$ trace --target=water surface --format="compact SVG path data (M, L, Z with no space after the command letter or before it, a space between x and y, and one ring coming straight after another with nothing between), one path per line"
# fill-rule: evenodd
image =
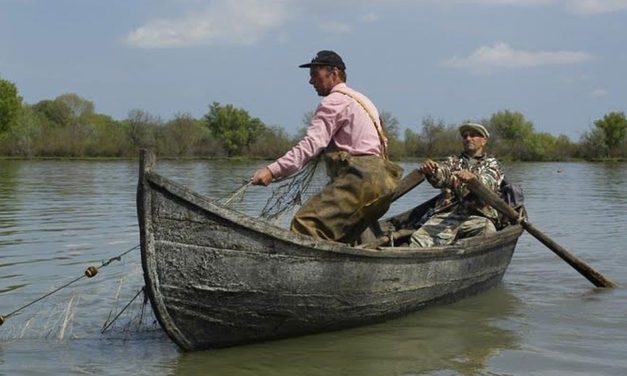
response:
M139 244L135 200L137 164L133 161L0 161L0 314L4 315L81 276L86 267L110 261L93 280L85 278L8 318L0 330L0 375L349 375L552 375L571 374L627 375L627 294L625 289L599 290L527 233L521 237L505 279L497 288L454 304L430 308L385 323L348 330L220 350L183 354L161 331L150 312L141 312L142 303L137 299L104 334L101 327L124 307L143 285L138 251L132 251L118 261L111 259ZM551 163L506 164L506 171L511 180L523 181L530 221L550 237L623 286L627 285L627 259L624 255L627 223L627 164ZM262 163L212 161L159 161L157 171L214 198L226 198ZM253 186L236 209L257 216L271 190ZM426 182L398 201L391 210L396 213L437 193Z

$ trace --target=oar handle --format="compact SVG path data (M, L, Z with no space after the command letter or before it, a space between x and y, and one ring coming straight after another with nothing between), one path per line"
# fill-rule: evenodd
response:
M401 180L392 197L392 203L404 195L418 185L424 181L425 177L423 173L418 169L414 169L409 173Z
M478 179L473 179L467 183L468 188L478 197L483 201L491 206L504 215L509 219L514 222L518 222L519 217L519 213L513 208L504 201L494 192L487 187Z
M553 240L530 223L525 220L519 220L519 213L505 202L495 193L488 188L478 179L473 179L467 183L468 188L478 197L514 222L520 223L525 230L541 242L585 277L597 287L617 287L618 285L601 274Z

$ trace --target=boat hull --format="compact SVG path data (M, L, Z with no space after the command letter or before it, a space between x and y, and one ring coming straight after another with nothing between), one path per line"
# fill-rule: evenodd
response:
M495 235L453 246L418 250L409 248L361 249L298 235L223 207L212 201L150 171L141 174L138 201L144 274L148 295L157 318L168 335L183 349L188 351L229 346L357 326L389 319L438 302L450 302L492 287L500 281L509 264L518 238L523 230L518 226L511 226Z

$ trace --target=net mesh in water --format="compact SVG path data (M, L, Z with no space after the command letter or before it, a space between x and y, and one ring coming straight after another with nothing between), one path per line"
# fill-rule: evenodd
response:
M76 283L8 318L0 328L0 341L24 339L41 339L62 341L92 338L134 340L145 338L163 337L163 333L149 304L143 294L143 278L141 267L136 261L132 260L107 269L94 278Z
M11 315L0 328L0 340L29 339L50 339L63 341L67 340L93 338L120 339L135 339L159 337L164 335L143 290L144 284L141 266L135 257L120 257L139 247L137 246L100 265L100 269L113 261L120 261L91 279L76 279L76 283L70 283L67 287L60 285L60 289L50 289L50 295L21 311ZM261 212L261 217L266 220L276 222L297 209L313 195L321 190L329 181L322 168L318 168L320 159L314 159L298 173L274 183L272 193ZM227 206L243 197L250 183L246 183L221 204Z

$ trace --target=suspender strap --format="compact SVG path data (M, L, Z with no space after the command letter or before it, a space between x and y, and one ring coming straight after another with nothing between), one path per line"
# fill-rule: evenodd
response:
M352 93L342 90L336 89L331 92L337 92L345 95L350 97L356 101L366 112L369 116L376 130L380 140L382 152L382 156L384 159L388 159L387 140L383 132L383 125L381 122L381 129L377 126L377 122L375 117L361 99Z

